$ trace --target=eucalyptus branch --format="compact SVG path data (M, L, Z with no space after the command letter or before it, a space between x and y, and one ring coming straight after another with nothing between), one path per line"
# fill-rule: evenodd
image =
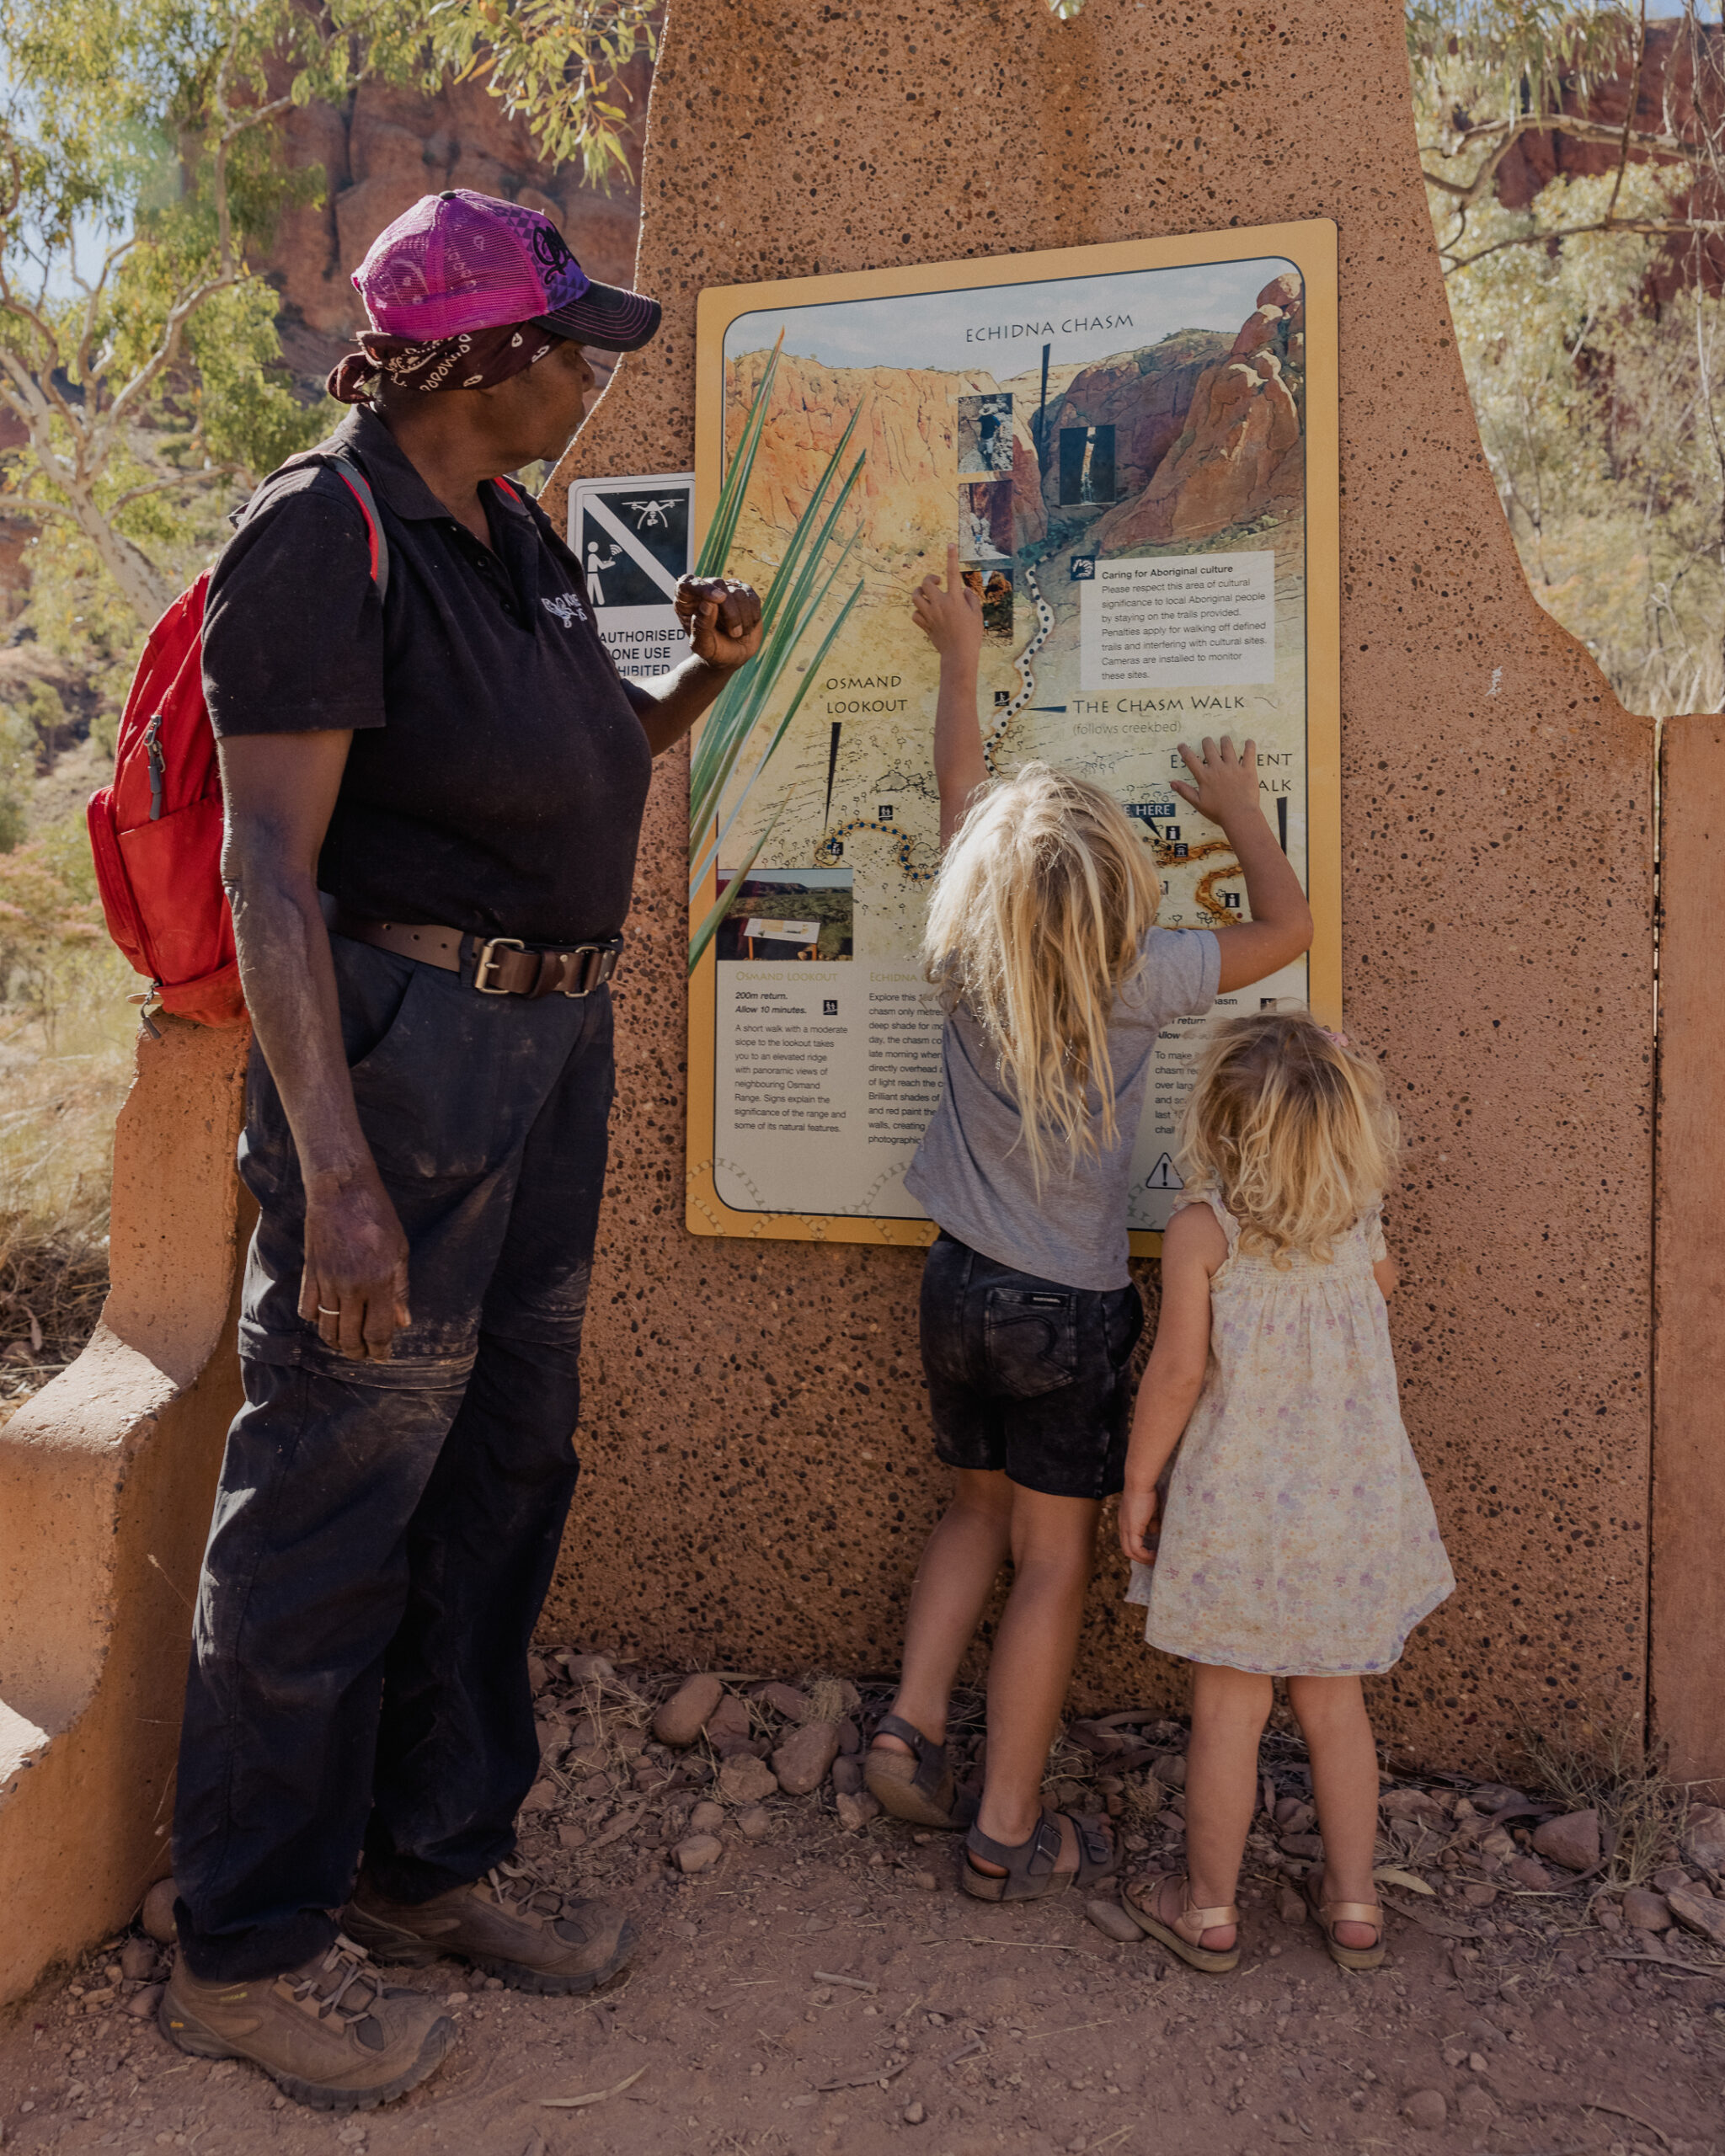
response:
M1654 161L1692 163L1705 155L1705 147L1680 135L1633 131L1574 115L1535 113L1514 116L1470 128L1453 152L1434 143L1421 144L1423 175L1428 184L1458 199L1473 202L1487 192L1504 160L1523 136L1531 134L1559 133L1582 143L1620 149L1625 157L1635 151ZM1460 156L1461 149L1490 139L1493 147L1467 180L1460 182L1430 168L1427 157Z
M1542 247L1574 237L1607 232L1652 237L1725 232L1725 219L1696 219L1602 218L1572 225L1539 229L1501 238L1465 257L1450 256L1445 276L1508 248L1532 246Z
M103 426L109 434L177 356L185 322L208 298L241 282L242 272L232 271L211 278L183 296L168 311L161 336L155 349L116 396L103 419Z
M108 504L108 514L115 515L134 500L170 491L180 487L206 483L216 478L243 474L245 467L237 463L228 462L202 467L129 488L118 495Z
M48 358L45 373L50 376L60 365L61 353L59 341L49 316L37 305L15 296L9 281L0 272L0 312L17 317L40 341ZM0 347L0 360L10 356Z
M93 286L79 280L87 295L83 322L77 349L76 363L80 375L88 380L90 371L89 354L99 327L99 308L111 273L116 264L136 247L135 235L108 250Z
M1615 213L1627 168L1634 118L1638 102L1647 45L1646 0L1640 0L1633 65L1630 81L1618 166L1606 211L1608 219Z
M295 108L295 101L291 95L285 94L259 106L245 108L225 131L222 140L229 144L249 131L280 117ZM362 68L356 73L355 81L362 81L366 78L367 71Z
M1690 138L1672 127L1661 131L1637 130L1594 119L1590 115L1556 109L1534 110L1472 124L1455 135L1456 151L1440 153L1456 154L1472 143L1505 134L1546 133L1563 134L1605 146L1617 146L1627 136L1632 147L1677 158L1692 154L1695 147ZM1437 144L1427 144L1428 150L1437 150Z
M76 526L77 520L71 510L63 505L49 499L8 493L0 493L0 512L19 515L33 521L55 520Z
M46 405L76 432L80 419L52 378L60 364L60 347L51 324L37 308L14 297L3 279L0 279L0 314L10 313L22 318L35 330L46 349L46 364L38 367L27 366L19 355L0 344L0 366L10 380L11 388L0 392L29 425L33 415Z
M0 387L0 401L8 404L24 426L33 456L40 472L51 483L67 490L82 480L84 442L76 419L70 416L56 392L53 392L53 403L67 424L77 451L70 462L56 450L49 427L54 414L39 382L30 376L12 354L0 346L0 363L10 380L7 386Z
M224 49L211 85L211 102L218 123L213 163L213 186L217 227L217 259L222 273L229 272L232 260L231 218L227 179L227 162L231 137L226 129L230 115L226 94L226 82L238 38L238 31Z

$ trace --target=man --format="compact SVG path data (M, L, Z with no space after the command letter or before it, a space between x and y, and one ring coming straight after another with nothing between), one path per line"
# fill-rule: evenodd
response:
M409 1965L454 1954L523 1989L588 1990L623 1966L634 1941L621 1912L566 1898L510 1872L515 1812L538 1767L526 1658L575 1483L579 1353L613 1088L610 994L653 757L677 741L759 643L760 604L746 586L686 579L677 601L695 655L652 682L622 682L597 637L577 559L501 473L563 453L595 381L582 347L636 350L658 328L657 302L589 280L547 218L463 189L425 199L379 237L355 280L375 327L330 377L331 393L359 408L322 452L285 467L260 489L211 581L203 659L227 805L224 867L255 1037L241 1171L259 1203L239 1326L246 1401L230 1432L198 1600L174 1817L180 1954L161 2009L171 2039L199 2056L248 2057L303 2102L340 2111L396 2096L433 2071L452 2034L435 2000L382 1984L363 1951Z

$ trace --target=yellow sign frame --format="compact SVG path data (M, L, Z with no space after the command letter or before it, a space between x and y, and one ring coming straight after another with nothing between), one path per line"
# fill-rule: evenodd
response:
M1328 1024L1341 1024L1340 638L1338 230L1329 220L1308 221L703 290L697 300L695 526L705 531L718 502L724 468L724 343L732 323L750 312L859 299L914 296L1049 280L1283 257L1297 268L1304 283L1306 351L1306 765L1309 898L1316 924L1309 969L1311 1008ZM716 1084L716 958L710 946L689 982L686 1224L692 1233L718 1236L927 1247L937 1232L932 1222L841 1215L740 1212L724 1203L714 1184L713 1137ZM1130 1240L1135 1256L1159 1254L1161 1233L1134 1230ZM696 910L702 915L716 899L716 870Z

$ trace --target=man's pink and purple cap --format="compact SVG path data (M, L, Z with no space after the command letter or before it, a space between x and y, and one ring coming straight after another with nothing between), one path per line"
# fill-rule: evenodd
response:
M605 350L627 352L645 345L660 326L660 303L633 291L596 283L586 275L550 217L520 205L462 189L423 197L379 234L352 280L377 331L425 344L526 321L567 340Z

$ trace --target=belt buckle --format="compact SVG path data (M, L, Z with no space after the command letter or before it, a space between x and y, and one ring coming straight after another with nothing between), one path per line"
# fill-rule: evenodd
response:
M584 1000L601 982L604 953L601 945L591 943L573 947L566 957L582 960L581 976L584 985L578 988L565 988L560 991L565 997L574 1000ZM595 959L600 963L590 966L587 962Z
M504 995L511 992L505 988L489 985L487 976L489 972L497 969L500 963L494 955L501 947L525 951L525 942L520 939L496 936L485 942L477 957L473 986L478 992L491 995Z

